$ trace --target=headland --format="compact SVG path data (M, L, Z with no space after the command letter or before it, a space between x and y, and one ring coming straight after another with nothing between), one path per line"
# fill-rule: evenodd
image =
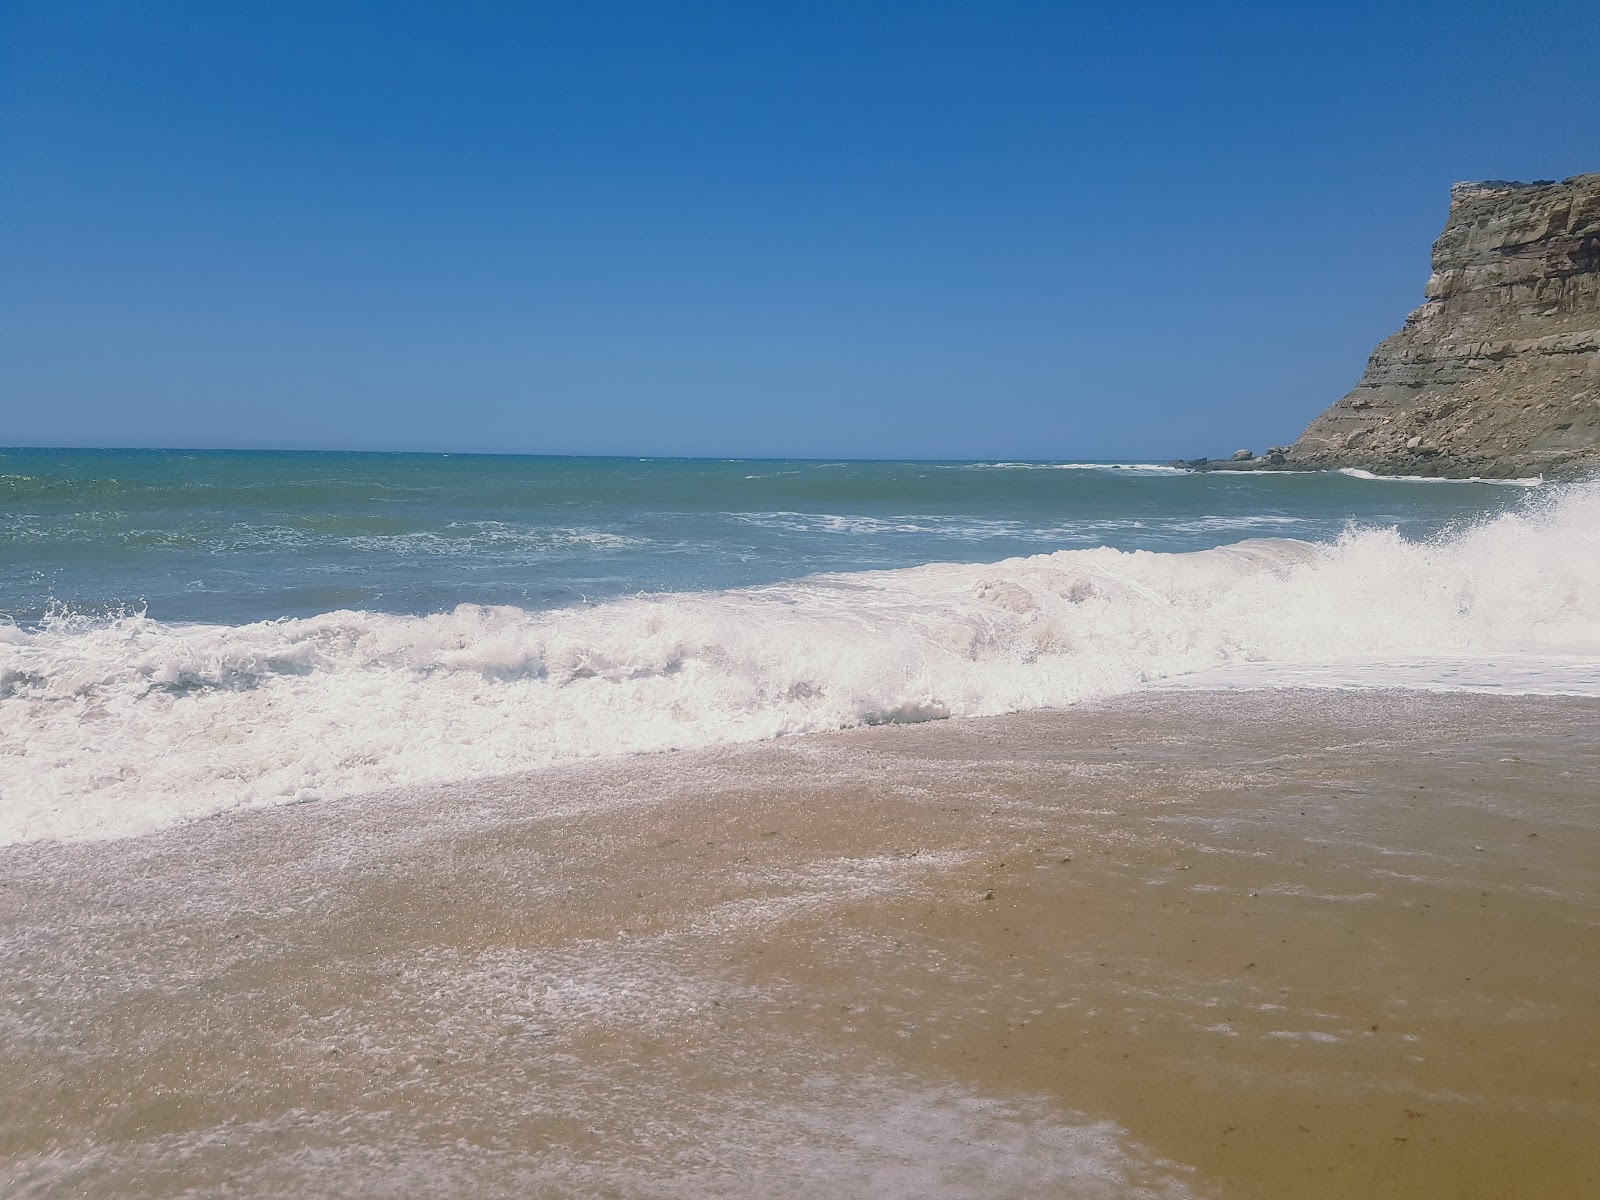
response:
M1553 182L1471 182L1454 185L1445 229L1434 245L1425 302L1408 316L1403 328L1376 347L1357 386L1313 421L1295 443L1256 454L1243 450L1223 460L1196 460L1183 465L1206 470L1320 470L1354 468L1379 474L1463 478L1558 477L1600 469L1600 172Z

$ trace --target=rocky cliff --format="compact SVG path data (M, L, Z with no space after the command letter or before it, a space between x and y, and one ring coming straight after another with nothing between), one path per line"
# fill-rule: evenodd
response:
M1408 317L1403 328L1377 346L1357 387L1313 421L1293 447L1250 465L1311 469L1357 467L1387 474L1499 477L1560 474L1600 467L1600 174L1585 174L1557 183L1476 182L1455 185L1444 231L1434 246L1425 302Z

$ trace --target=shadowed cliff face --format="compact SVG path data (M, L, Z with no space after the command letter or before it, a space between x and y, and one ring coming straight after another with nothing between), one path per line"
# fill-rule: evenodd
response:
M1557 183L1466 182L1453 187L1448 224L1435 244L1426 302L1407 318L1404 328L1377 346L1359 383L1347 396L1316 418L1286 456L1289 468L1363 467L1380 473L1496 477L1565 473L1600 466L1600 174L1585 174Z

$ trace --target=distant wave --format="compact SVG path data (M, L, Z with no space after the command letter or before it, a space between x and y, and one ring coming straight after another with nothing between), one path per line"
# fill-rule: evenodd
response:
M1147 473L1189 474L1188 468L1164 464L1138 463L1025 462L976 462L958 465L960 469L1052 470L1105 471L1122 471Z
M1000 538L1051 541L1099 539L1135 531L1183 534L1227 533L1260 530L1282 531L1291 526L1314 523L1315 518L1268 514L1084 519L1035 524L1012 519L940 514L873 515L765 511L729 513L731 519L759 527L806 534L831 533L850 535L913 534L968 541L994 540Z
M587 552L610 550L645 544L643 539L601 530L565 527L519 526L497 521L453 522L438 530L412 530L393 532L352 532L339 529L336 521L323 528L241 522L174 529L125 528L102 536L115 543L140 549L186 550L222 554L267 550L295 550L337 548L363 553L415 556L471 556L491 552L503 558L538 557L574 551ZM7 534L13 541L80 541L84 528L101 516L110 524L124 517L123 513L79 513L73 526L50 525L28 515L16 518Z
M1427 541L1408 541L1390 528L1355 529L1331 544L1264 538L1192 553L1072 549L985 565L953 564L817 577L771 587L640 597L555 611L469 606L426 617L347 611L238 626L166 624L143 617L53 617L37 628L0 626L0 841L132 835L220 810L516 771L554 761L775 737L860 724L993 714L1103 697L1200 671L1251 666L1255 686L1320 662L1519 661L1523 687L1545 657L1571 663L1600 656L1600 484L1530 491L1516 510Z
M1365 480L1432 483L1467 483L1525 487L1536 487L1546 483L1542 477L1497 478L1477 477L1453 478L1410 475L1384 475L1358 468L1338 468L1334 473Z

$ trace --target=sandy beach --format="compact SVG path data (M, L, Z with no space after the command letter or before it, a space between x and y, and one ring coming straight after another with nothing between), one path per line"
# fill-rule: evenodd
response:
M358 4L8 4L0 26L0 1200L1600 1200L1600 70L1600 3L1478 8L1028 4Z
M1166 693L992 719L880 727L738 747L590 762L479 783L243 812L128 841L16 846L0 852L1 1183L7 1196L1096 1197L1589 1197L1600 1182L1600 700L1398 692Z

